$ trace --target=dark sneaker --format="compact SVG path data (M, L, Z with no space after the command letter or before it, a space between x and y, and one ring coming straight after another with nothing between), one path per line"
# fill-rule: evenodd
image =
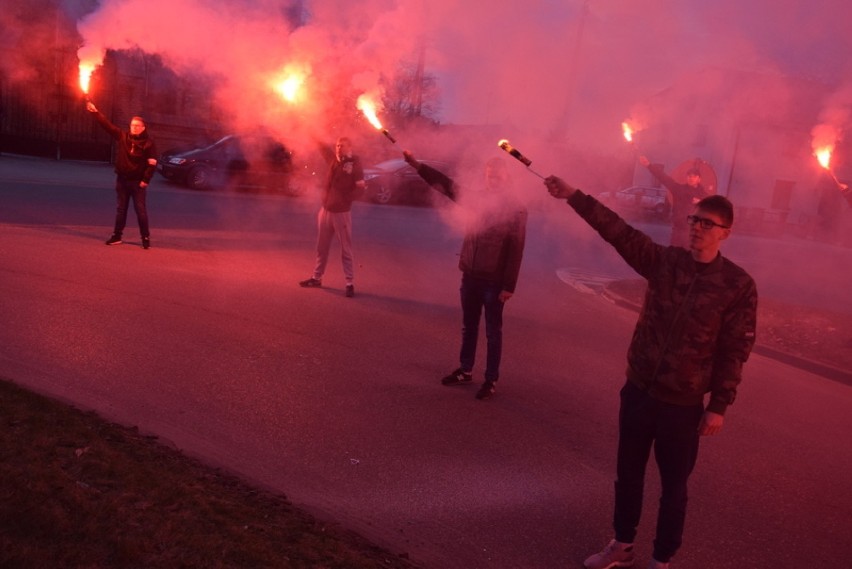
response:
M345 286L345 296L350 298L354 296L355 292L354 287L354 285L350 284Z
M615 567L631 567L634 562L634 558L633 545L621 543L613 539L605 547L602 551L591 556L585 560L584 565L585 569L609 569Z
M300 281L299 284L302 287L308 288L321 287L322 285L321 280L312 277L306 280Z
M485 400L490 399L494 396L496 388L495 382L491 381L485 381L477 393L476 398L480 400Z
M444 378L442 378L441 383L446 386L451 386L470 383L472 380L472 373L463 371L460 367Z
M114 234L104 243L107 245L114 245L121 244L122 242L121 236Z
M150 238L142 238L142 243L143 249L147 249L146 250L150 248Z

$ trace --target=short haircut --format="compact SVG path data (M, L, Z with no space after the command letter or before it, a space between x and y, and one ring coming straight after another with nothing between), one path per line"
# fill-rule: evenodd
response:
M696 176L701 177L700 169L696 168L691 168L687 170L686 175L689 176L693 175Z
M727 227L732 227L734 220L734 208L732 203L724 196L716 194L705 197L696 203L696 207L708 212L718 215L719 217Z
M131 122L136 121L141 122L143 127L146 127L146 123L144 119L140 116L134 116L131 118Z

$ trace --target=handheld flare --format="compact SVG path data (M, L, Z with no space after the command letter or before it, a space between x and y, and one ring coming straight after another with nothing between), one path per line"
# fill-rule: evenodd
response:
M397 144L396 140L382 124L377 115L376 105L370 97L366 94L362 94L357 101L357 107L374 128L378 130L389 139L392 143Z
M508 140L503 139L498 142L499 147L524 164L528 170L540 178L544 179L544 177L530 168L531 160L527 158L510 144Z
M529 167L531 164L531 160L530 160L524 156L516 149L510 144L508 140L502 139L504 140L499 141L498 146L520 161L526 166Z
M826 146L818 148L814 151L814 155L821 166L832 179L838 187L839 189L843 190L846 186L839 181L830 165L832 154L834 150L833 146Z
M90 102L89 96L90 84L92 75L95 69L95 64L80 62L78 66L79 72L79 84L84 96L86 102Z

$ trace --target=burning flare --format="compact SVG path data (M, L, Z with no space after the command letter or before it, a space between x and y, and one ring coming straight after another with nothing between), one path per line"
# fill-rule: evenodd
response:
M510 144L508 140L503 139L498 142L498 146L502 149L507 152L512 156L522 162L525 166L530 166L532 161L524 156L516 149Z
M396 144L396 139L390 134L388 130L384 128L377 116L376 105L368 94L364 93L357 100L356 106L364 115L371 124L373 126L388 138L392 143Z
M277 84L276 89L284 99L290 102L295 102L300 89L303 83L303 79L296 76L290 76Z
M501 139L498 143L499 147L524 164L529 171L540 178L544 179L545 177L530 168L531 160L527 158L511 145L507 139Z
M85 62L81 61L78 66L79 70L79 83L83 93L88 96L90 87L90 83L91 77L95 69L95 64Z
M376 105L367 93L360 95L357 101L357 107L364 115L371 124L378 130L383 130L383 126L377 116Z
M628 142L633 143L633 135L634 131L632 127L626 122L622 122L622 126L624 137Z
M848 185L841 183L833 171L831 170L830 165L831 155L834 149L834 145L830 145L824 146L817 147L814 151L814 155L820 164L826 171L841 191L848 191Z
M811 133L812 138L811 145L813 152L819 163L823 168L833 175L830 168L831 156L835 149L835 145L841 139L841 131L831 123L821 123L812 128Z
M77 50L79 77L79 84L81 89L87 100L90 92L90 83L93 72L104 62L105 50L89 45L83 45Z
M820 148L815 149L814 154L821 166L826 170L830 170L830 164L831 156L833 149L831 146L818 147Z
M296 64L289 64L270 82L272 88L285 100L291 103L295 103L302 97L303 87L310 72L310 66L300 66Z

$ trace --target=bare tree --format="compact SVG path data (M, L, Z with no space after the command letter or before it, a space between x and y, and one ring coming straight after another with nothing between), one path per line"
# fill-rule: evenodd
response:
M397 121L404 122L420 119L426 119L433 122L437 122L437 116L440 109L440 97L437 76L425 71L422 54L416 63L406 62L401 63L395 75L386 81L383 104L385 112L396 117Z

